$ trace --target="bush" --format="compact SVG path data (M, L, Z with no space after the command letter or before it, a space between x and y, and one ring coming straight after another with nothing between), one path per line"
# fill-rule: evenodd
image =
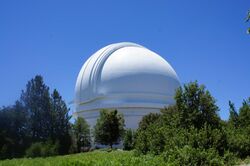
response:
M239 157L242 158L247 158L245 157L250 156L250 138L249 140L250 135L245 131L241 129L230 129L227 131L228 137L228 146L230 151L234 153Z
M38 143L33 143L26 151L26 156L29 157L40 157L42 154L42 148L43 146L41 142L36 142Z
M228 152L225 156L225 157L219 155L217 151L216 150L212 148L208 149L207 150L198 148L194 148L188 145L187 145L182 148L177 148L166 151L162 154L163 158L168 164L173 165L184 165L186 166L191 165L189 166L198 165L234 165L236 160L233 158L229 158L233 156L232 154Z
M42 157L53 156L58 154L58 151L59 143L57 142L54 144L47 142L45 143L39 142L35 143L33 143L26 151L26 156L29 157L33 157L31 158L38 157Z
M208 125L204 125L204 127L200 129L193 127L187 129L179 127L174 127L167 125L160 126L160 125L156 123L150 125L144 130L139 130L137 134L135 149L138 154L145 154L150 153L156 155L163 154L170 154L170 158L173 157L173 163L175 158L179 158L181 164L183 162L189 163L185 160L195 160L190 163L194 164L196 161L198 165L203 164L211 164L214 162L218 164L215 165L221 165L219 163L230 163L233 159L224 157L225 155L228 156L228 145L226 131L222 128L214 129ZM193 154L188 154L187 158L180 158L186 152L188 148L194 151ZM210 159L205 155L213 155ZM204 160L207 163L199 163ZM177 150L181 152L176 153ZM180 155L179 157L175 155ZM218 159L218 161L214 159Z
M123 142L124 150L130 150L134 149L135 139L135 131L132 130L132 129L128 129L125 131L124 140L124 144Z

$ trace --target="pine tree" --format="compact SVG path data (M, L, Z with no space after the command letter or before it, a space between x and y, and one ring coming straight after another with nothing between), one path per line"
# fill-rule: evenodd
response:
M243 101L242 106L239 110L239 125L242 127L246 127L250 126L250 96L248 99Z
M52 94L51 97L51 115L50 136L53 141L54 142L59 141L60 146L59 148L59 152L60 154L64 154L68 153L69 148L71 144L70 131L70 124L69 119L70 121L71 116L69 116L69 110L66 105L66 104L62 99L62 98L57 90L55 89Z
M21 100L28 112L29 113L30 123L31 136L33 141L45 141L49 138L51 130L51 121L52 123L51 114L52 114L50 100L49 87L44 84L42 76L38 75L33 79L32 79L27 83L25 91L22 91L21 98Z
M237 128L239 124L239 116L235 108L234 104L230 101L229 102L229 112L230 110L229 122L228 120L229 124L230 124L235 127Z

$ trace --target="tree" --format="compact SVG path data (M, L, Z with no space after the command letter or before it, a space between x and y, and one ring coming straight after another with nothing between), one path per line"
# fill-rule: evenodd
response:
M51 119L52 114L50 100L49 87L44 84L42 76L38 75L33 79L32 79L27 83L25 91L22 91L21 98L21 100L27 110L29 114L29 118L31 134L32 140L36 142L37 141L46 141L49 137L51 133L51 124L53 123L53 119Z
M160 117L160 114L158 113L150 113L147 115L143 116L142 120L139 122L139 130L145 130L149 125L158 121Z
M101 110L100 112L100 116L97 120L95 127L94 136L95 134L95 142L98 143L106 145L109 145L111 149L112 147L112 145L119 142L124 132L124 119L122 115L117 112L117 110L107 111L109 110Z
M6 158L21 157L24 153L29 144L28 130L27 125L28 120L27 117L27 113L24 108L22 104L18 101L16 101L16 102L13 106L5 107L1 109L0 110L0 159Z
M25 91L22 91L21 100L25 108L28 112L29 116L29 122L30 134L32 138L32 142L43 142L52 141L54 144L59 141L59 154L67 154L71 144L71 139L69 131L70 131L70 121L69 110L66 105L56 88L53 92L50 97L49 88L44 82L42 76L38 75L27 83Z
M50 130L51 130L50 134L50 138L52 139L54 143L58 140L59 142L59 154L67 154L71 144L70 131L70 124L69 119L70 121L71 116L69 116L69 110L66 105L59 93L55 88L51 96L51 118L52 122L50 126Z
M26 149L31 145L37 142L40 142L47 146L43 149L46 151L56 150L53 154L64 154L68 153L69 148L71 144L70 127L70 117L68 114L69 110L66 105L62 98L57 90L54 90L51 97L49 91L49 87L44 84L42 76L37 75L27 83L26 88L22 93L19 101L18 101L12 106L2 108L0 111L0 158L6 158L19 157L24 155ZM52 154L50 153L44 152L48 154Z
M250 96L248 99L243 101L241 108L239 110L239 123L240 127L249 127L250 125Z
M80 150L84 148L88 148L92 145L91 144L90 129L88 124L87 123L84 118L78 117L73 125L73 130L75 138L76 136L77 152L81 152L83 150Z
M206 90L204 85L199 85L196 80L196 82L192 82L177 89L175 97L176 101L176 105L178 110L180 114L180 120L181 124L183 127L188 128L193 125L194 127L198 128L202 128L205 124L210 125L215 128L218 127L220 120L218 114L217 114L219 110L215 103L215 99L213 98L208 90Z
M234 104L230 101L229 102L229 108L230 106L229 110L230 114L229 118L229 122L228 120L229 124L230 124L235 127L238 127L239 121L238 115L239 116L235 108Z
M132 130L132 129L128 129L125 131L123 145L124 146L124 150L130 150L134 148L135 140L135 131Z

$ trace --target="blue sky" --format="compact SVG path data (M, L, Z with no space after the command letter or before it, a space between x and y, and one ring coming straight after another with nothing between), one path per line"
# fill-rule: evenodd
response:
M232 100L238 108L241 104L242 100L250 96L250 35L246 35L246 30L249 25L244 20L250 5L250 0L181 0L160 0L129 0L123 1L115 0L111 1L79 0L65 1L61 0L55 1L35 0L0 0L0 106L12 104L20 95L21 91L29 80L37 74L41 74L51 89L57 88L65 100L69 102L73 99L75 82L79 71L86 59L97 50L108 44L125 41L136 42L154 51L164 57L173 67L177 73L182 83L196 80L200 83L204 84L216 99L221 110L219 114L224 119L228 119L228 100Z

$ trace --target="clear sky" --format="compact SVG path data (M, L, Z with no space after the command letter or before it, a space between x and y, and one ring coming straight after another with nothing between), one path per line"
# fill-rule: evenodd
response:
M57 88L68 104L73 98L76 79L81 67L87 58L96 51L106 45L117 42L128 41L140 44L154 51L162 56L170 63L177 73L182 84L196 80L200 83L204 84L216 99L221 110L219 114L224 119L228 119L228 100L232 100L238 108L241 104L242 100L250 96L250 35L245 34L249 25L244 21L247 11L250 7L250 0L167 0L125 0L121 1L117 0L110 1L106 0L78 0L35 0L0 0L0 106L12 104L20 95L21 91L29 80L37 74L41 74L44 78L46 84L52 88Z

